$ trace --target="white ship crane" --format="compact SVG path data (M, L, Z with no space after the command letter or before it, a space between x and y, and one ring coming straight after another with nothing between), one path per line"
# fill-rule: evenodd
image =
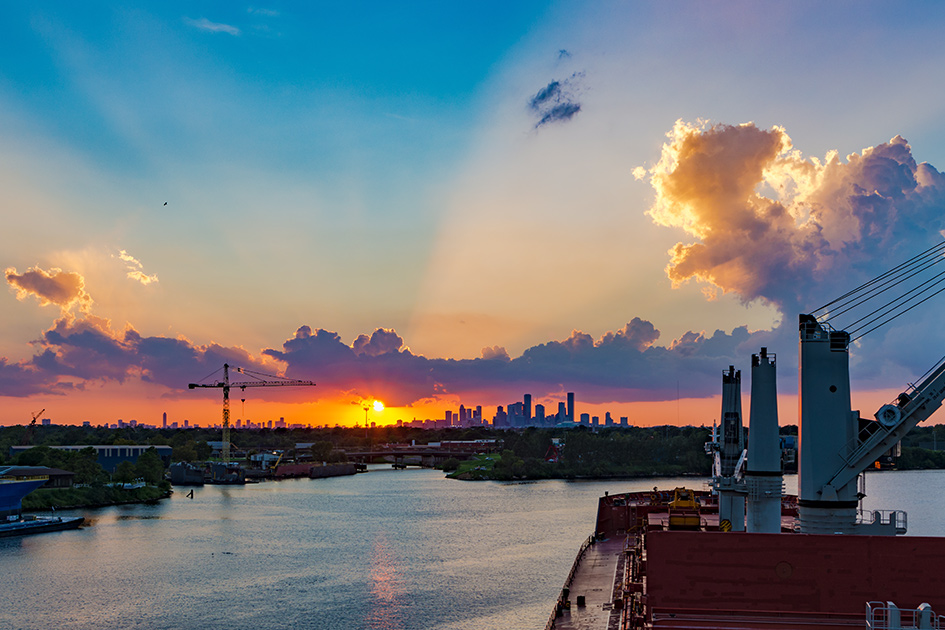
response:
M229 377L230 366L225 363L223 367L223 380L207 383L192 383L188 384L188 389L203 388L222 388L223 392L222 443L222 457L225 464L229 462L230 453L229 394L231 387L237 387L241 390L252 387L316 386L314 382L287 378L275 375L271 375L239 367L233 367L237 372L255 380L236 382L230 382Z
M945 290L945 272L936 267L945 261L945 246L943 242L820 308L799 318L800 348L800 409L799 522L802 533L905 533L905 514L901 512L858 513L857 505L866 492L858 483L861 474L919 423L929 418L945 398L945 359L940 361L892 403L884 405L875 413L875 420L862 419L852 408L849 369L849 347L851 343L910 311ZM843 331L833 327L837 321L844 321Z

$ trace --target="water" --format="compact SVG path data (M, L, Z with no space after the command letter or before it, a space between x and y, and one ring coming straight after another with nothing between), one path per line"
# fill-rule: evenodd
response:
M546 481L529 483L462 482L445 479L441 472L415 469L396 472L379 466L366 475L318 480L301 479L236 487L210 486L195 489L193 501L181 491L157 506L124 506L80 513L93 521L84 530L0 540L0 564L4 577L0 598L0 627L17 629L68 628L268 629L471 630L542 628L582 540L593 531L598 497L605 493L681 486L700 487L704 480L679 479L591 482ZM945 529L937 517L945 506L945 472L898 472L868 475L869 509L909 509L911 535L944 535ZM796 487L796 477L787 477L786 487Z

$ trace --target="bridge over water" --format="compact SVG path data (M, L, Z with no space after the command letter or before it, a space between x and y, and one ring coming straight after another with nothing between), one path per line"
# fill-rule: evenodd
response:
M354 449L343 449L349 461L369 463L379 460L389 461L395 464L410 464L431 467L435 467L450 458L467 459L479 454L493 451L492 447L480 445L451 444L449 445L379 445L368 448Z

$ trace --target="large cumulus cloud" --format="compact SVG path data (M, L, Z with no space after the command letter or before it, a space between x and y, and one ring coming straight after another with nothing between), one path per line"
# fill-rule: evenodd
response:
M760 299L775 305L792 320L796 312L805 312L876 275L942 239L945 177L929 164L917 164L906 141L899 136L841 160L835 151L822 160L803 157L783 128L759 129L754 124L702 126L678 122L669 134L659 162L649 170L637 169L637 177L648 177L657 195L649 213L657 224L683 229L693 240L675 245L666 271L675 285L695 278L723 292L734 292L747 302Z

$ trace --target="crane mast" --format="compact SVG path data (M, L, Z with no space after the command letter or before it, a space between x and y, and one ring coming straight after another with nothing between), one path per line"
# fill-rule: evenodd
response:
M238 382L229 382L229 366L226 362L223 367L223 380L210 383L192 383L188 384L188 389L205 388L219 388L223 389L222 434L222 455L224 464L229 463L230 453L230 422L229 395L231 387L237 387L244 391L247 387L274 387L297 386L315 386L315 382L280 377L237 367L233 368L238 372L257 380Z

